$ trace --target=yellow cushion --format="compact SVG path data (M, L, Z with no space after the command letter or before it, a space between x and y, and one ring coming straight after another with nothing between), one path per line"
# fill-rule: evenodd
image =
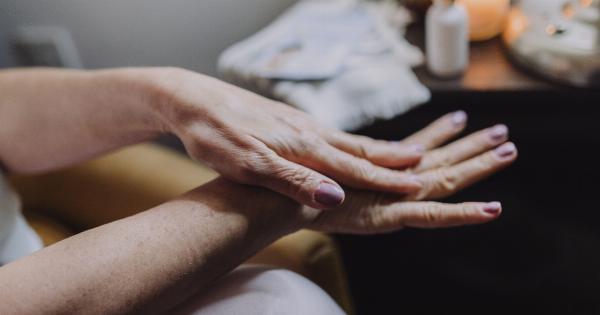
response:
M37 233L43 241L44 246L49 246L73 235L73 232L66 227L55 220L35 213L28 212L26 215L27 220L30 225Z
M50 245L77 232L129 216L162 203L209 181L217 176L213 171L196 163L181 155L159 146L146 144L131 147L69 169L32 177L12 177L11 181L23 199L25 208L35 210L27 214L29 221L42 238L46 245ZM252 258L250 262L267 264L290 269L307 277L319 285L335 299L348 313L352 314L352 306L346 278L338 248L332 238L322 233L311 231L302 231L281 239Z

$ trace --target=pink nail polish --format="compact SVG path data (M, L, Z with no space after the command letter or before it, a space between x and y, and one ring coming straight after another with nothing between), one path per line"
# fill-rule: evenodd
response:
M314 197L317 202L324 206L328 207L332 207L340 205L344 201L345 194L343 190L337 186L329 183L324 182L319 185Z
M467 120L467 116L466 112L462 111L456 111L452 116L451 120L455 127L459 127L463 126L466 122Z
M500 158L507 158L513 156L516 152L516 146L512 143L506 143L496 149L495 152Z
M489 135L492 140L497 143L508 140L508 129L506 125L498 125L496 126L495 126L490 130Z
M496 216L497 215L501 213L502 207L501 203L499 202L492 202L483 206L483 211L488 214Z

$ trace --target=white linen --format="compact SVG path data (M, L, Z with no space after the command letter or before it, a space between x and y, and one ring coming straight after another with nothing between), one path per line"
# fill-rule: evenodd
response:
M323 123L340 129L351 130L367 125L376 119L387 119L403 113L420 104L427 102L430 98L430 93L417 79L411 68L421 64L424 58L420 50L407 42L403 36L407 25L411 20L409 12L392 0L374 2L354 0L304 0L299 2L271 24L253 36L229 48L221 55L218 66L225 79L233 83L287 103L311 114Z

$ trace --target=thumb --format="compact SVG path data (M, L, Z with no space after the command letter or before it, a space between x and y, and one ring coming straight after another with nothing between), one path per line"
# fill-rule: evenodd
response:
M345 198L345 192L335 181L315 171L280 157L276 155L271 162L271 166L267 173L261 174L260 184L265 187L289 197L304 205L323 210L332 208L342 204Z

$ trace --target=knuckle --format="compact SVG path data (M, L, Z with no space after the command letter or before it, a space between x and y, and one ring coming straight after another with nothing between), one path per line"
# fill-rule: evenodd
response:
M302 156L307 154L314 153L321 148L325 141L317 135L312 132L302 131L297 135L296 141L294 141L294 147L289 150L293 152L298 155Z
M300 195L307 187L311 187L314 185L308 184L313 182L313 177L310 171L304 169L299 167L295 168L289 167L280 167L272 170L272 176L276 177L275 181L283 185L284 189L288 192L295 195Z
M358 178L365 183L374 183L379 176L377 171L369 162L365 161L358 161L353 164L352 171L353 175Z
M356 143L355 146L355 150L359 157L366 159L370 159L371 157L369 153L369 149L368 149L366 144L364 143Z
M356 148L361 155L367 158L372 154L369 152L375 148L381 147L385 147L389 144L388 143L387 141L377 140L364 136L354 136L356 137L356 141L352 141L356 147Z
M240 179L246 183L262 183L272 172L275 161L274 157L268 152L260 151L256 151L251 153L242 155L237 159L237 172Z
M319 141L323 141L320 136L315 133L316 132L305 130L300 130L298 134L298 140L309 145L313 144Z
M312 178L311 173L307 171L300 168L295 168L293 169L288 169L282 172L282 176L289 184L291 189L299 190L307 183L311 182Z
M346 216L347 221L351 221L355 223L361 234L369 234L388 231L401 229L403 227L400 216L389 209L386 205L388 203L388 199L383 197L385 195L377 194L367 193L360 197L358 203L349 208L350 211L346 211L339 213L343 216Z
M414 193L408 196L407 196L406 200L412 200L416 201L428 199L429 197L432 193L434 189L434 187L433 183L435 182L432 178L431 174L427 174L423 176L421 176L421 181L422 185L421 189Z
M433 203L428 203L424 205L423 218L428 227L432 227L436 226L441 222L443 222L444 218L444 214L441 208L437 204Z
M422 188L413 195L411 195L409 199L414 200L425 200L431 198L437 199L451 194L457 191L460 187L460 178L457 173L446 169L437 169L426 173L422 177Z
M458 176L453 172L448 171L444 169L440 169L436 171L436 175L434 178L435 189L441 192L452 192L456 190L458 186Z
M370 211L362 211L360 216L360 220L363 224L363 228L372 228L385 226L389 219L385 214L385 212L380 209L376 207Z
M303 140L298 139L294 144L294 147L289 149L289 151L293 152L298 155L304 155L312 151L313 147L313 143L309 141Z
M449 154L444 154L444 155L440 157L440 160L439 165L442 167L448 167L453 165L454 163L454 159L451 158Z
M460 209L458 212L458 218L462 221L466 221L472 216L474 212L473 210L474 210L472 205L465 203L463 203L459 205Z

